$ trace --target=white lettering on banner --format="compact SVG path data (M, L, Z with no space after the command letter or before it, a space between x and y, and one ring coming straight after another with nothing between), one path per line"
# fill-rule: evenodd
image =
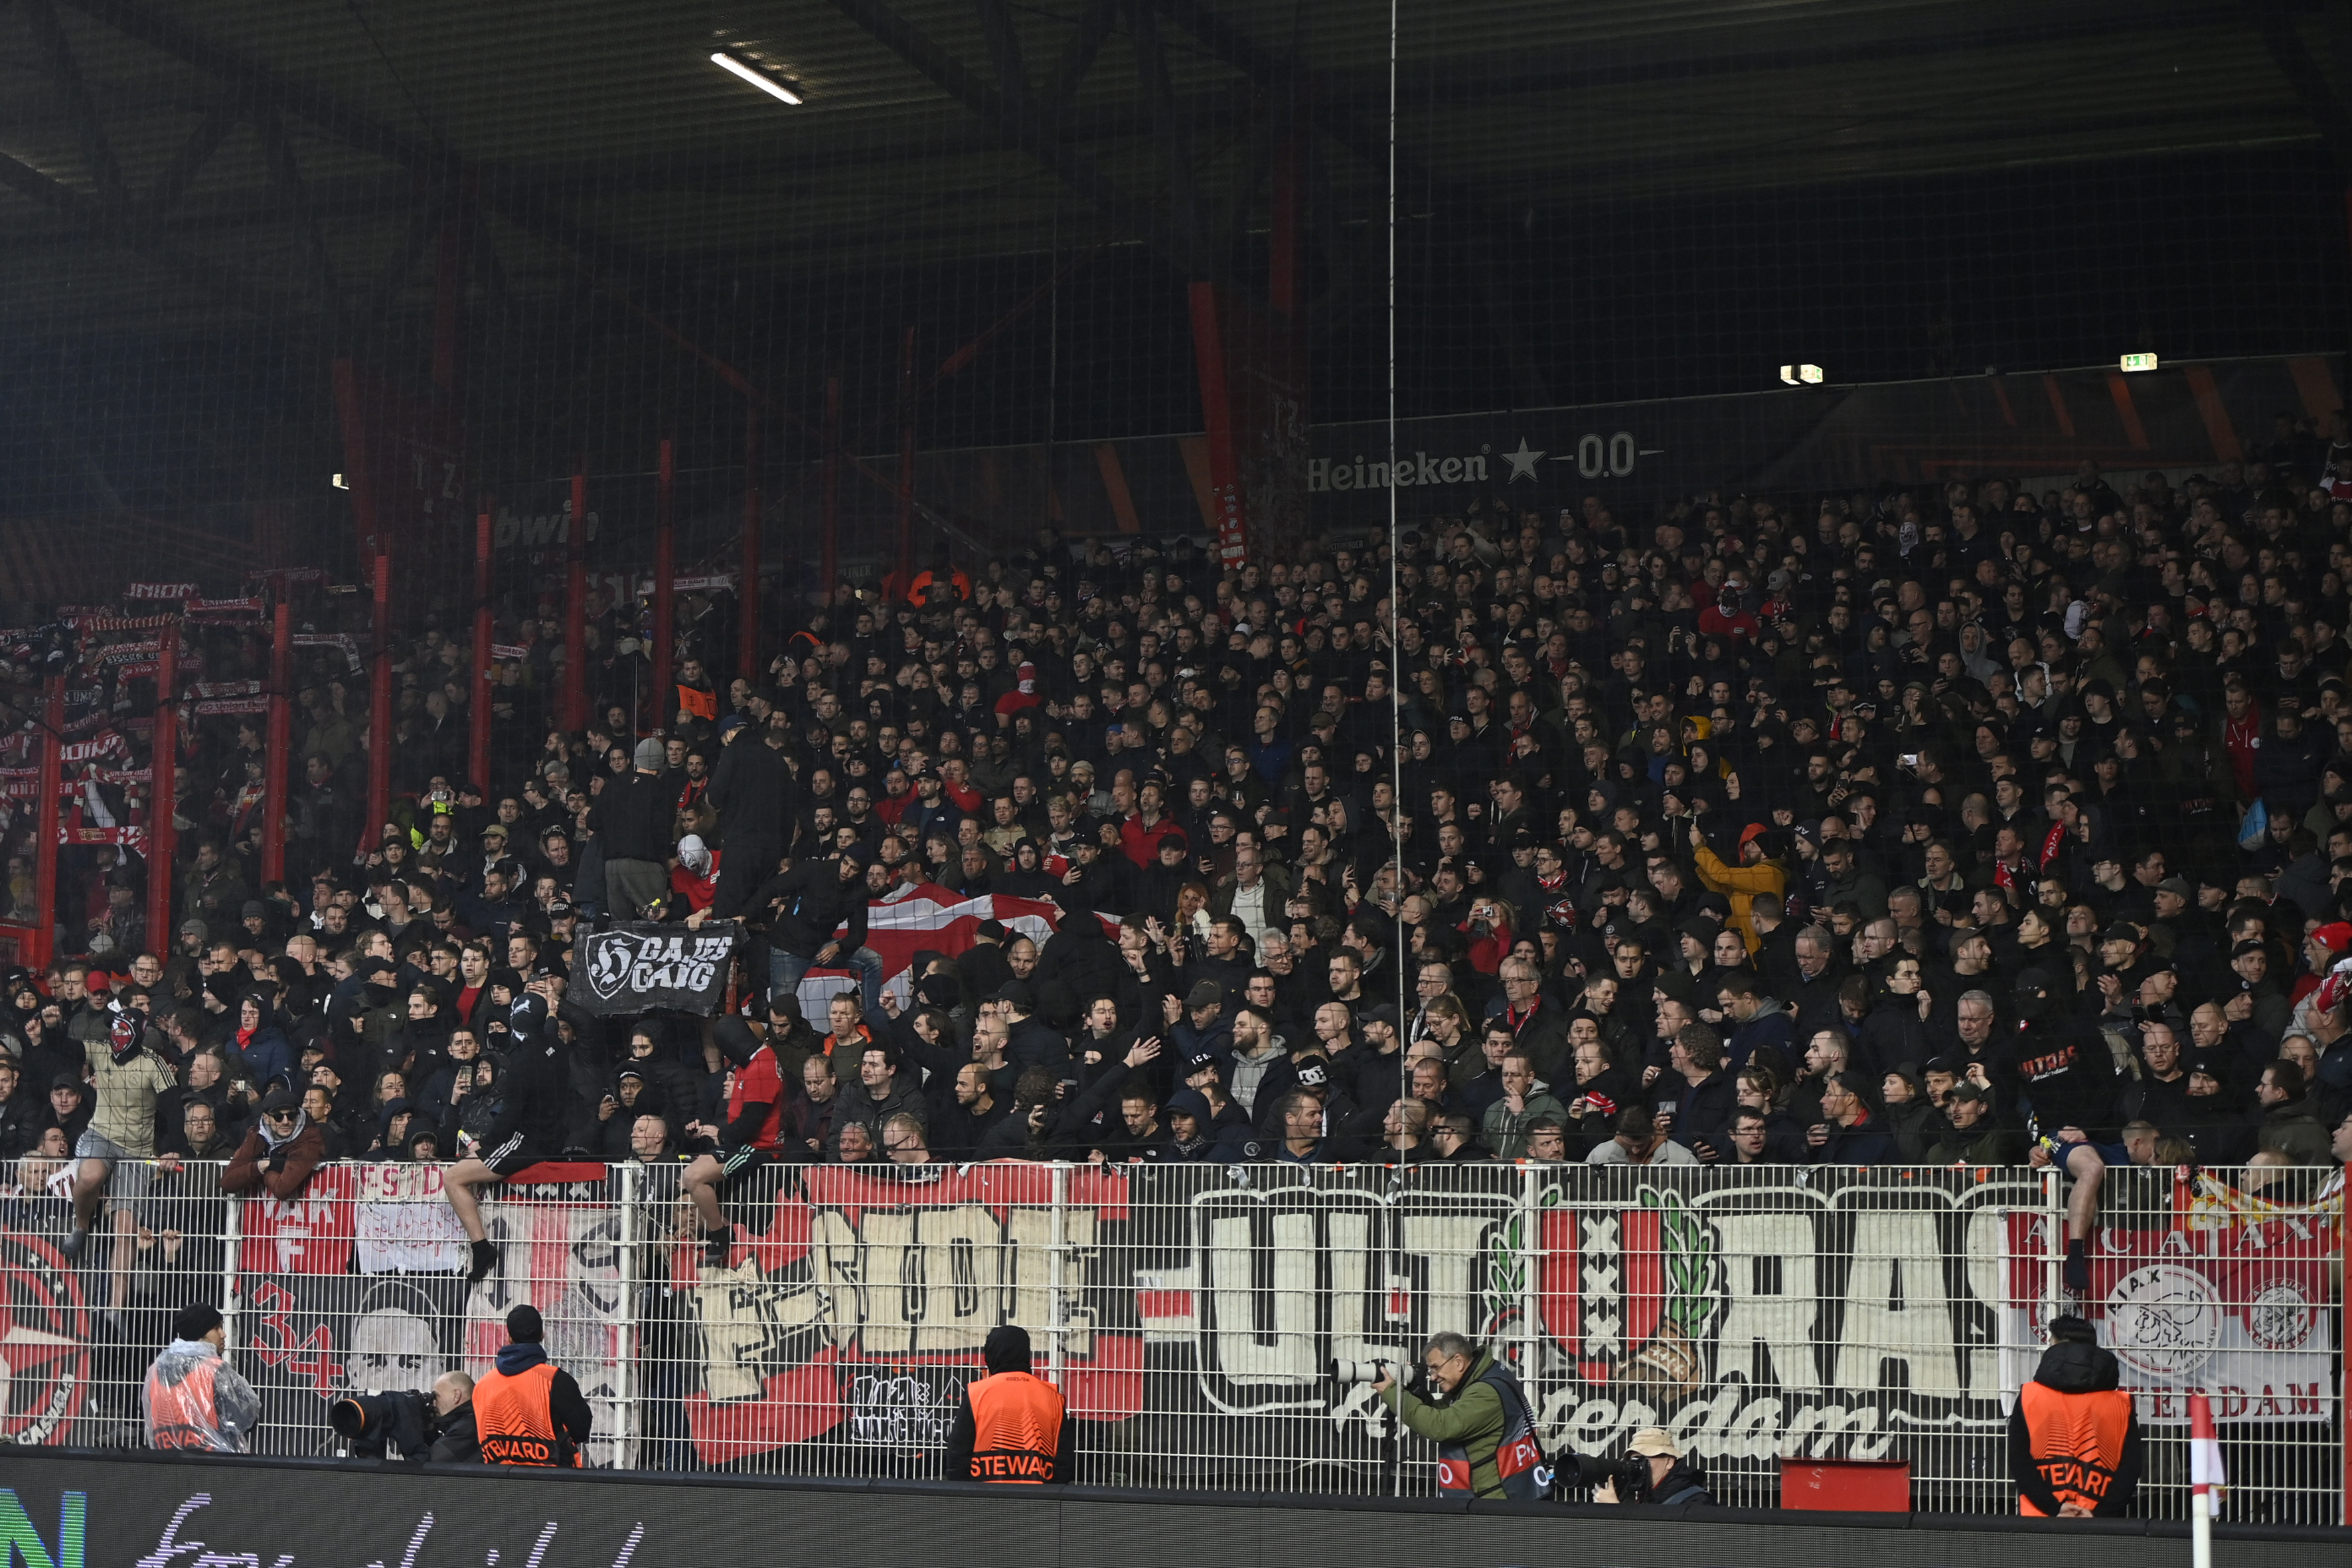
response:
M519 544L530 548L569 543L571 503L567 498L555 512L521 517L507 507L500 507L493 526L494 547L503 549ZM601 521L599 513L592 508L586 514L585 540L596 540Z
M732 950L733 936L636 936L616 932L595 939L587 973L590 985L599 998L607 1001L625 991L643 992L663 989L696 992L710 988Z
M198 1491L188 1496L174 1510L152 1552L137 1560L134 1568L258 1568L266 1561L277 1568L292 1568L298 1560L294 1552L239 1552L201 1540L181 1540L181 1532L197 1510L213 1505L212 1493ZM403 1549L385 1552L373 1568L383 1568L383 1562L395 1560L406 1568L417 1562L435 1523L435 1515L428 1510L420 1517ZM646 1525L635 1521L613 1556L611 1568L627 1568L645 1537ZM549 1521L541 1528L527 1563L534 1568L544 1557L558 1531L558 1521ZM495 1565L499 1557L495 1547L488 1552L488 1561ZM467 1550L479 1551L478 1542L473 1542Z
M1009 1207L1001 1224L985 1205L963 1205L898 1210L863 1209L855 1222L845 1209L820 1208L811 1217L810 1280L799 1289L815 1294L818 1323L835 1348L868 1356L969 1352L979 1351L991 1330L1007 1322L1042 1322L1047 1316L1052 1224L1051 1211L1029 1206ZM1075 1268L1093 1252L1095 1215L1091 1209L1071 1209L1065 1215L1066 1268ZM1090 1354L1091 1314L1073 1310L1064 1345L1072 1355ZM780 1321L801 1319L796 1310L779 1314Z
M1155 1343L1190 1342L1201 1393L1212 1409L1238 1415L1320 1409L1343 1426L1374 1418L1360 1389L1336 1388L1322 1375L1327 1361L1405 1357L1442 1328L1514 1348L1548 1441L1603 1452L1641 1425L1669 1425L1706 1458L1883 1457L1904 1429L1994 1431L2004 1418L1998 1352L2000 1207L2030 1194L1988 1183L1961 1191L1751 1186L1685 1195L1645 1186L1622 1204L1542 1193L1532 1237L1517 1196L1420 1193L1387 1198L1361 1190L1217 1188L1193 1197L1191 1263L1139 1274L1139 1316Z
M1307 461L1309 492L1351 489L1423 487L1485 480L1487 477L1487 458L1484 453L1466 457L1433 457L1424 451L1407 457L1400 453L1392 468L1384 460L1312 458Z
M1490 444L1473 456L1433 456L1424 450L1397 454L1392 464L1385 458L1311 458L1307 463L1308 491L1314 493L1365 489L1407 489L1487 481L1489 456L1497 449ZM1644 453L1632 431L1580 433L1557 457L1531 447L1522 437L1514 450L1502 454L1512 479L1538 479L1540 460L1572 465L1584 479L1630 477Z
M2144 1421L2178 1425L2188 1420L2188 1394L2206 1394L2217 1420L2326 1422L2336 1418L2333 1358L2336 1270L2342 1254L2342 1189L2306 1207L2291 1208L2236 1189L2207 1171L2195 1175L2189 1228L2102 1225L2087 1248L2099 1341L2113 1351ZM2005 1343L2036 1344L2050 1309L2038 1288L2050 1244L2045 1226L2023 1215L2011 1216L2001 1243L2011 1289ZM2012 1378L2031 1373L2022 1351L2007 1370Z
M905 1376L888 1378L861 1375L853 1382L848 1398L850 1435L854 1442L898 1449L940 1447L946 1443L965 1384L962 1378L950 1378L943 1385L940 1398L934 1398L932 1390L920 1379Z

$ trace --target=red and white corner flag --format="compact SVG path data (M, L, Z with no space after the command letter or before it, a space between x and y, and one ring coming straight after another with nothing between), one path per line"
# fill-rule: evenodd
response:
M2217 1437L2208 1395L2194 1392L2188 1396L2190 1428L2190 1471L2193 1509L2203 1508L2210 1518L2219 1518L2227 1486L2221 1449Z

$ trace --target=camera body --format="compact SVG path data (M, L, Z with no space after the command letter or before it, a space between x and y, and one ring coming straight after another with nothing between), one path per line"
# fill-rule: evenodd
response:
M1360 1361L1335 1359L1328 1363L1328 1374L1334 1383L1347 1384L1377 1383L1385 1374L1404 1388L1417 1394L1424 1392L1427 1370L1417 1359L1400 1362L1382 1359Z
M347 1442L353 1458L396 1457L422 1461L438 1432L439 1417L430 1395L414 1391L354 1391L336 1397L330 1405L330 1424Z

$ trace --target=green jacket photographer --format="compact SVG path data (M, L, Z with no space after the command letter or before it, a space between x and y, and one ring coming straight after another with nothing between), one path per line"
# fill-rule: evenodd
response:
M1514 1373L1490 1354L1455 1333L1433 1336L1422 1362L1437 1397L1424 1400L1384 1373L1374 1384L1375 1393L1414 1434L1438 1444L1440 1489L1483 1499L1534 1501L1544 1495L1538 1478L1542 1460L1532 1412Z

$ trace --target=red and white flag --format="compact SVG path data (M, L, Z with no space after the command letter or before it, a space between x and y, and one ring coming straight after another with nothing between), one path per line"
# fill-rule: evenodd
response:
M971 947L980 923L992 918L1042 944L1063 918L1059 907L1049 900L998 895L966 898L933 884L921 882L887 901L868 904L866 942L881 960L886 990L905 1005L911 998L911 967L917 952L929 950L953 958ZM835 968L811 970L797 989L807 1018L821 1027L830 996L858 983L855 970Z
M2187 1396L2190 1427L2190 1476L2193 1507L2203 1506L2210 1517L2219 1518L2227 1486L2222 1453L2216 1433L2210 1400L2204 1393L2191 1393Z

